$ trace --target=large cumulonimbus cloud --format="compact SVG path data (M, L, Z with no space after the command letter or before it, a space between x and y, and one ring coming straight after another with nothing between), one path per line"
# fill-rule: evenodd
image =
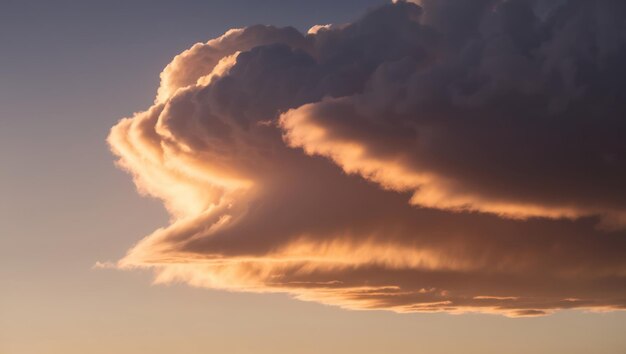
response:
M317 26L305 35L292 28L257 26L227 31L222 37L195 46L175 57L162 73L155 105L116 124L108 140L122 167L131 173L140 192L162 199L172 216L172 223L141 240L118 264L122 267L153 267L157 282L182 281L194 286L256 292L287 292L298 298L358 309L387 309L402 312L491 312L514 316L537 315L568 308L607 310L626 308L626 21L626 2L619 0L475 0L423 0L418 4L400 1L379 6L349 25Z

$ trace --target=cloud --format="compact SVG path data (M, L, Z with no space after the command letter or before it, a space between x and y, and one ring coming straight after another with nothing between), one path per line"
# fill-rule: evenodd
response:
M626 74L620 60L626 57L623 17L626 7L617 1L484 1L422 0L419 5L401 1L375 8L348 26L316 26L305 35L292 28L257 26L229 31L221 37L195 46L179 55L164 70L153 107L118 122L107 139L121 166L132 174L140 192L161 199L172 215L171 224L145 237L117 264L124 268L154 268L157 282L184 282L194 286L256 292L288 292L297 298L355 309L387 309L400 312L484 312L529 317L569 308L612 310L626 307L626 200L624 190L626 155L623 84Z

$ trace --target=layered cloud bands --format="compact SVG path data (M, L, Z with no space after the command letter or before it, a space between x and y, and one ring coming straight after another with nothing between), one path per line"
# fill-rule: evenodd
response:
M566 308L609 310L626 308L626 66L626 5L623 1L423 0L420 4L398 1L372 10L352 24L316 26L305 35L292 28L257 26L229 31L221 37L193 47L174 58L161 75L161 83L154 106L116 124L108 140L122 167L131 173L140 192L162 199L172 216L172 223L141 240L119 263L120 267L153 267L158 282L182 281L194 286L256 292L287 292L298 298L358 309L386 309L402 312L491 312L514 316L539 315Z

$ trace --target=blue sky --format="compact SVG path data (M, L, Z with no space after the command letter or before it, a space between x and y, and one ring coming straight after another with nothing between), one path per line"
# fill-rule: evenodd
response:
M117 169L105 140L110 128L121 118L148 107L155 97L159 73L173 56L194 44L219 36L228 29L260 23L296 27L303 32L314 24L347 23L380 1L83 1L5 1L0 2L0 247L0 352L10 354L43 353L208 353L413 353L421 351L431 353L465 352L470 353L620 353L626 349L623 333L626 314L570 311L546 317L513 319L490 315L398 314L381 311L352 311L290 299L287 295L247 294L192 288L184 285L152 286L150 273L91 268L97 261L117 260L142 237L169 222L161 203L138 195L128 175Z

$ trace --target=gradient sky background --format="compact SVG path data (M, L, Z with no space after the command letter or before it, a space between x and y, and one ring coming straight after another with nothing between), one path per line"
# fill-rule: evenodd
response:
M348 311L333 307L294 300L285 295L243 294L192 288L184 285L152 286L149 273L91 269L96 261L118 260L130 246L158 227L166 225L168 217L160 202L138 196L129 176L115 167L105 139L111 127L121 118L151 105L161 71L173 56L197 42L203 42L231 28L255 24L292 25L303 31L316 24L348 22L379 1L101 1L52 1L4 0L0 2L0 304L0 354L55 353L329 353L621 353L626 352L626 314L567 311L544 317L514 319L491 315L398 314L382 311Z

